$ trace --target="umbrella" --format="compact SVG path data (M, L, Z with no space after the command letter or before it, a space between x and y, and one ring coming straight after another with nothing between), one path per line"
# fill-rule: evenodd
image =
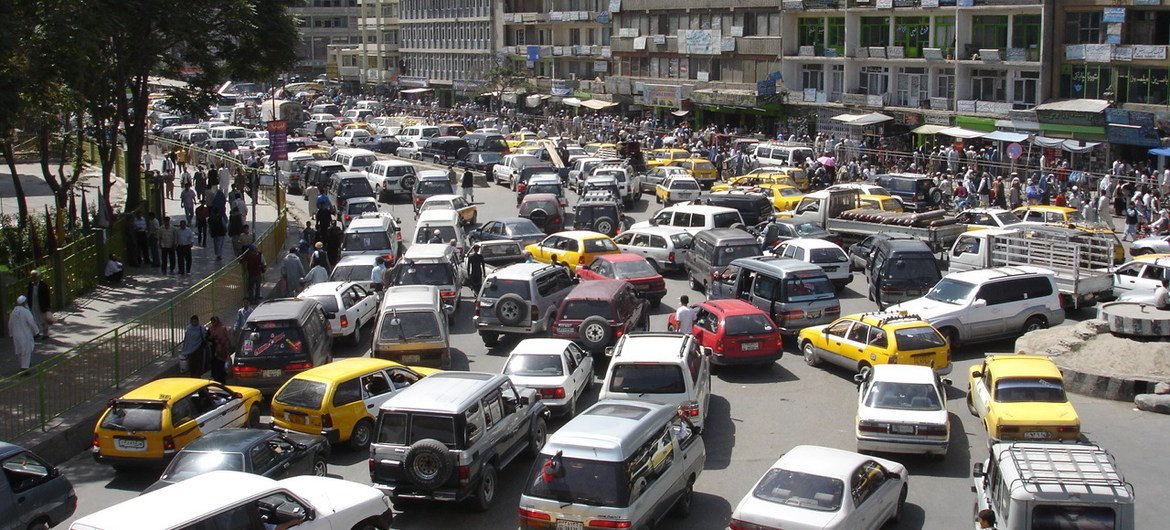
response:
M827 156L822 156L816 160L823 165L829 167L835 167L836 162L835 158Z

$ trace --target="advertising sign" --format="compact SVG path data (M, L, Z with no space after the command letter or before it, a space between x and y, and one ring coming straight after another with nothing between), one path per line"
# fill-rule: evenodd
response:
M287 140L287 122L283 120L276 120L267 122L267 130L269 134L269 152L271 160L287 160L288 149Z

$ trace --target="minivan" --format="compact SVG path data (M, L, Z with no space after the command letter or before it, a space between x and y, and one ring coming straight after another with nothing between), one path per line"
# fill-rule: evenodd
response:
M442 304L440 289L431 285L407 285L387 288L384 292L383 301L376 324L371 356L391 360L403 364L445 368L449 367L449 315L453 314L455 307Z
M313 187L319 187L321 191L325 191L330 182L331 176L336 173L345 171L345 166L335 161L329 160L318 160L305 163L303 179L305 200L315 200L317 197L309 197L309 189Z
M685 253L684 266L689 276L691 287L705 293L713 278L717 276L733 261L740 258L759 256L763 254L761 247L755 237L746 231L736 228L717 228L700 232L693 238L690 250Z
M877 242L871 251L866 272L869 299L875 302L881 310L889 305L915 298L930 290L941 278L941 273L937 262L929 246L919 239L886 239Z
M687 419L678 415L675 406L639 401L605 400L597 403L565 424L550 436L531 468L519 506L519 523L522 530L552 528L649 528L669 514L686 517L691 510L694 484L704 468L706 454L704 442Z
M332 159L343 165L346 171L363 171L374 163L377 159L377 154L366 149L354 148L343 148L334 152Z
M389 203L395 196L402 195L410 196L417 178L414 166L408 162L397 160L377 160L365 169L365 173L371 185L378 193L378 201Z
M471 152L487 152L509 153L510 150L502 134L494 133L486 133L477 131L463 136L462 139L466 141Z
M652 226L670 226L682 228L695 235L701 231L714 228L727 228L739 224L744 224L742 218L736 209L716 206L684 204L665 208L657 212L650 220L636 223L630 228L642 228Z
M410 140L415 140L423 138L428 138L439 135L440 131L438 127L434 126L418 125L414 125L403 128L396 137L405 145Z
M382 256L390 263L402 254L403 246L400 228L396 222L390 214L376 213L367 213L351 221L349 225L345 230L340 254L342 258L359 255L369 255Z
M195 128L193 129L186 129L180 132L178 138L179 141L194 146L200 146L209 140L210 137L208 131L201 129Z
M797 144L762 143L755 146L754 154L760 167L771 166L803 166L807 159L816 159L816 154L812 147L807 145Z
M10 528L49 528L71 517L76 509L77 497L71 483L57 468L33 453L19 446L0 441L0 466L8 479L0 481L0 513L4 513Z
M461 266L456 249L448 244L413 244L405 253L402 258L393 268L390 275L392 286L415 285L430 285L439 288L443 303L457 308L461 298L462 286L464 282L464 270ZM450 316L453 320L454 313Z
M440 242L444 244L449 244L453 241L461 259L467 248L467 239L459 213L451 210L429 210L421 213L416 223L416 230L414 236L411 240L413 244Z
M741 258L734 261L720 274L714 278L708 293L710 299L735 298L746 300L769 314L783 335L793 335L803 328L816 325L827 324L840 316L841 306L834 285L821 267L795 259L770 256L751 258Z
M332 361L332 337L323 307L316 300L276 299L263 302L254 309L241 330L241 343L230 362L229 384L255 388L270 394L276 390L295 374Z
M242 127L234 126L221 126L212 128L208 131L211 139L218 140L226 139L233 140L237 140L241 143L248 137L247 130Z

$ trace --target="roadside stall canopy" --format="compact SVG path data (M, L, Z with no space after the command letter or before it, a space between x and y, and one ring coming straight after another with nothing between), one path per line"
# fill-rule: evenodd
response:
M893 117L876 112L860 115L850 114L843 114L832 117L831 119L855 126L866 126L873 125L887 121L893 120Z
M1103 142L1087 142L1076 140L1072 140L1053 138L1041 136L1035 136L1032 141L1034 145L1047 148L1060 148L1066 151L1074 153L1079 153L1086 152L1100 145Z
M1031 136L1027 134L998 131L983 134L983 138L989 140L1009 142L1024 142Z
M967 129L960 127L949 127L938 132L941 134L962 139L971 139L983 137L986 133Z
M578 98L570 97L566 97L561 99L561 103L568 106L575 107L579 107L582 105L582 101Z
M413 88L409 89L401 90L400 93L405 94L420 94L432 91L432 88Z
M1068 100L1056 101L1040 104L1033 109L1038 112L1045 111L1079 112L1086 113L1100 113L1110 107L1110 102L1105 100L1095 99L1070 99Z
M1170 156L1170 147L1164 147L1162 148L1155 148L1148 151L1149 154L1159 156Z
M581 101L581 106L596 110L600 110L619 105L615 102L610 102L601 100L591 99Z
M940 132L949 128L949 126L941 125L926 124L918 127L912 130L913 134L926 135L931 135L940 133Z
M671 114L677 117L683 117L688 115L690 111L686 110L674 110L676 111L671 111Z

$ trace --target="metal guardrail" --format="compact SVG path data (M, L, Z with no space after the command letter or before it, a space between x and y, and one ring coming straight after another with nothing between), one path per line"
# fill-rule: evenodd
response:
M190 315L200 315L205 322L212 314L224 318L233 313L246 294L245 272L238 257L176 296L117 327L33 367L28 375L0 379L0 439L14 441L33 431L46 429L52 420L112 388L119 388L130 377L159 360L173 355ZM277 219L256 242L269 263L275 263L284 245L287 232L284 190L277 184L261 191L261 198L277 207ZM85 255L79 247L75 260L83 263ZM222 163L243 166L240 162L228 157ZM72 265L69 258L66 262L67 269Z

